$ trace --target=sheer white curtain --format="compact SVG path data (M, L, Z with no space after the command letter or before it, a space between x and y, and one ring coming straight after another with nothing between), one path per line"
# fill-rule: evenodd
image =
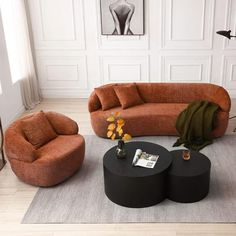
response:
M13 83L19 80L20 82L23 100L26 109L32 109L36 104L40 103L41 98L39 86L34 64L30 34L30 25L28 21L27 12L27 1L23 0L0 0L1 11L4 30L11 73Z

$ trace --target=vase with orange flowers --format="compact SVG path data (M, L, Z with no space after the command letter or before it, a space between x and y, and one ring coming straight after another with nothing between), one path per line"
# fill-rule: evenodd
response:
M124 133L123 128L125 124L125 123L124 119L120 117L120 112L114 112L116 113L112 113L107 119L107 120L109 123L108 127L107 128L107 137L111 139L111 140L115 140L116 138L120 139L118 140L118 144L116 150L116 154L117 158L121 159L125 158L127 153L125 147L125 141L127 141L131 139L132 138L130 134Z

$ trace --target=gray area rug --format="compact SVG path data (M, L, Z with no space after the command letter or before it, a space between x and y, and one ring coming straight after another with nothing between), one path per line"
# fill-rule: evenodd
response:
M69 179L63 183L57 186L49 188L40 188L36 194L21 223L121 223L136 222L140 223L145 222L212 222L214 223L223 222L231 223L236 222L236 135L230 135L216 140L213 144L203 149L202 153L209 157L212 163L210 189L209 195L200 202L184 204L171 201L167 199L160 203L152 207L137 209L123 207L115 204L106 197L104 192L103 171L102 161L104 153L110 148L116 144L116 142L99 138L95 136L86 136L86 156L82 169ZM176 141L176 137L162 137L142 137L133 139L133 141L147 141L159 144L170 150L177 150L171 146Z

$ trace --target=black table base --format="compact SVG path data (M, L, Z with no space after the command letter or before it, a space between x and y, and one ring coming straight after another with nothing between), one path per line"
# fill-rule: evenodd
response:
M108 198L115 203L125 207L138 208L151 206L156 204L162 201L166 198L166 185L167 171L162 172L161 174L157 175L150 176L143 178L135 177L137 178L120 176L115 175L104 168L104 175L106 180L105 183L105 192ZM142 168L140 167L133 167L136 168Z
M126 159L117 159L115 155L116 146L107 151L103 158L104 179L105 195L113 202L122 206L134 208L148 207L156 204L167 198L174 201L184 203L190 203L199 201L206 197L209 191L210 175L211 162L206 156L198 152L191 151L191 158L187 161L183 160L182 155L183 150L168 151L163 147L156 144L145 142L131 142L126 143L127 155ZM150 169L139 167L133 167L132 162L134 154L137 148L155 155L159 155L159 158L154 168Z
M191 156L190 160L186 161L182 159L182 150L178 150L174 151L171 151L173 158L172 164L168 174L168 198L174 201L184 203L191 203L199 201L206 197L209 191L210 176L210 172L211 164L209 159L204 155L198 152L191 151Z
M168 169L171 165L172 157L168 150L161 146L153 143L145 142L131 142L124 144L127 151L127 155L125 159L117 159L115 154L116 146L107 151L103 158L104 179L105 193L108 198L115 203L125 207L138 208L151 206L160 202L166 198L167 194L167 179ZM149 169L149 168L136 167L132 166L132 162L136 149L140 149L150 154L159 155L159 158L154 168Z
M209 191L209 187L210 171L209 172L202 174L202 175L190 178L178 177L169 177L168 185L169 189L168 196L169 199L178 202L185 203L189 203L196 202L201 200L207 196Z

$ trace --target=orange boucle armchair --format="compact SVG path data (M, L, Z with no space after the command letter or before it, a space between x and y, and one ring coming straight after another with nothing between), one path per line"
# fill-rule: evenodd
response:
M19 179L31 185L48 187L60 183L75 173L81 166L84 160L85 146L84 138L78 134L78 126L76 122L61 114L54 112L43 112L39 112L28 115L16 121L8 127L5 133L5 151L13 171Z
M219 109L217 112L216 119L214 123L214 128L212 132L212 137L221 137L225 132L227 127L231 102L230 98L227 92L223 87L212 84L202 83L125 83L121 84L108 84L95 89L90 96L88 103L88 107L90 114L92 127L95 133L101 137L106 137L107 129L107 118L113 112L119 111L126 123L124 131L134 136L159 135L178 135L177 131L175 127L176 120L178 116L188 105L190 103L197 100L207 100L215 103L219 105Z

